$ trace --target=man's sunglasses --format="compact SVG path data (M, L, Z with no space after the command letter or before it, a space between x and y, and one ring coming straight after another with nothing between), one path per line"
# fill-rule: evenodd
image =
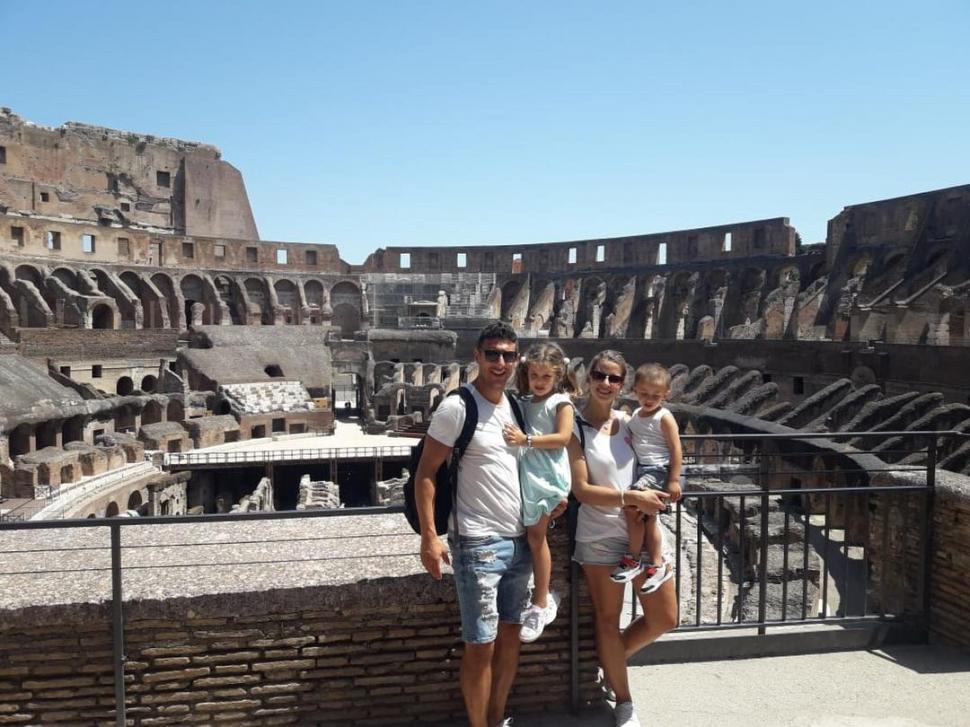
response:
M589 374L590 378L597 382L609 381L611 385L623 384L625 377L620 375L608 374L598 370L591 370Z
M515 363L519 357L519 353L516 351L505 351L493 349L482 349L482 353L487 362L496 363L502 358L506 364Z

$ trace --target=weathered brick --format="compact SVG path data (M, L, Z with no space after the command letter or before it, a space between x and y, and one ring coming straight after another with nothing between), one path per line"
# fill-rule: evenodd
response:
M250 670L248 664L231 664L229 665L217 665L213 667L214 673L218 675L246 673Z
M210 671L209 667L198 667L194 668L170 671L154 672L145 673L141 678L147 683L155 683L171 681L191 680L208 675Z
M147 694L140 698L141 702L147 704L154 704L177 703L181 702L190 703L206 700L211 696L209 691L205 690L197 691L182 691L158 694L158 693Z
M96 683L96 678L87 676L61 679L37 680L25 680L22 687L27 690L37 690L91 686Z
M192 656L192 664L215 664L237 662L246 662L261 658L260 652L256 651L236 651L231 653L219 654L209 654L202 656Z
M247 690L240 688L234 688L230 689L226 689L214 690L212 694L213 698L224 699L229 698L233 698L233 699L247 696Z
M262 676L251 674L241 674L239 675L230 675L219 677L209 677L197 679L193 682L194 686L205 688L257 683L262 681Z
M156 668L167 668L189 666L192 662L191 658L187 656L178 656L176 657L165 657L157 658L152 661L152 666Z
M258 700L240 700L220 702L202 702L195 705L195 709L205 712L216 712L226 710L242 710L251 709L261 706Z
M313 685L303 682L292 682L288 683L271 684L253 687L249 690L252 695L269 695L285 693L306 691L312 689Z
M140 658L177 656L201 654L206 652L206 647L201 645L181 645L183 646L159 647L153 647L142 649L140 653Z
M297 636L293 637L289 637L273 639L262 639L251 641L249 645L254 648L274 648L297 647L315 643L316 639L312 636Z
M171 705L161 705L157 707L157 712L161 714L187 714L191 711L191 707L185 704L173 704Z
M295 659L291 660L253 663L252 667L254 671L266 672L275 671L294 670L307 669L316 665L314 659Z

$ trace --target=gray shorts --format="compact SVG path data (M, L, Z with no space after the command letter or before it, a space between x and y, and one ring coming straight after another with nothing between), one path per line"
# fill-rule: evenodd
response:
M598 540L585 542L581 541L576 542L572 559L582 565L606 565L615 566L624 556L628 552L628 538L612 537Z
M667 481L669 474L669 466L647 465L637 465L636 470L636 479L629 489L636 490L646 490L651 489L661 491L666 491L667 487Z

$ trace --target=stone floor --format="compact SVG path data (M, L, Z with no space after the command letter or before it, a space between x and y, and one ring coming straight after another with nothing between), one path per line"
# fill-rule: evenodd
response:
M666 727L769 727L961 727L970 724L970 653L941 647L923 646L897 646L878 650L630 667L631 687L642 726ZM576 715L564 714L523 715L513 721L516 727L611 727L614 723L611 712L605 709Z

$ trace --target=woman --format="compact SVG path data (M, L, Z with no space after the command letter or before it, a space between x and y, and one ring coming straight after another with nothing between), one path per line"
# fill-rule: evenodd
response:
M625 424L627 415L613 407L626 379L627 365L620 353L607 350L596 355L590 363L588 375L588 400L581 413L585 439L585 450L575 434L569 443L573 493L580 502L574 558L581 564L587 581L594 609L597 651L607 681L613 690L616 700L615 716L617 727L640 727L630 695L626 659L677 625L678 607L674 582L669 580L655 592L645 595L638 592L646 575L634 579L634 591L638 596L644 613L621 632L619 624L625 586L610 579L612 570L627 550L627 533L622 507L635 507L645 513L654 514L665 507L666 493L653 490L626 491L633 481L636 459Z

